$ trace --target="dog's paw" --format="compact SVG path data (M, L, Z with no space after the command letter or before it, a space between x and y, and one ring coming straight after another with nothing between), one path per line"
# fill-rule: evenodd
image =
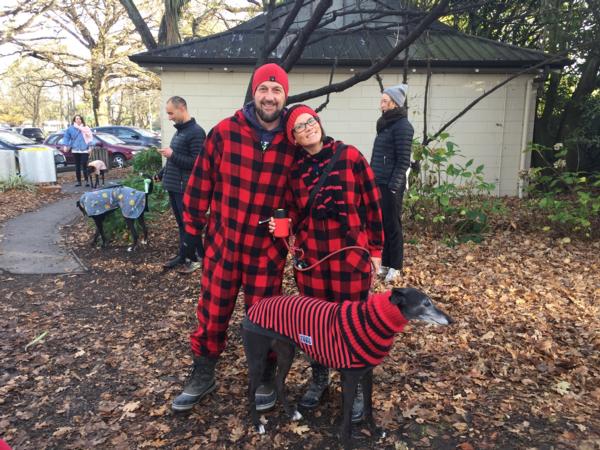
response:
M137 247L135 246L131 246L127 248L127 252L131 252L135 251Z
M141 244L146 245L148 244L148 240L144 239L141 239Z
M369 431L370 431L372 436L377 439L382 439L386 437L387 435L386 431L382 428L377 426L372 426L374 427L368 427Z
M265 434L265 428L263 424L259 424L259 425L255 427L258 434Z
M302 414L298 411L296 409L292 415L291 420L294 421L298 421L302 419L303 418Z

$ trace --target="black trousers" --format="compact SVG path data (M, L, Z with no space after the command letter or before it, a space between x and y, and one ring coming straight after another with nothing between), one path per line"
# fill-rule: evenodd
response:
M83 172L84 178L87 184L88 180L88 173L87 169L89 156L89 153L77 153L73 152L75 162L75 166L76 176L78 183L81 183L81 172Z
M380 185L382 214L384 233L384 245L382 255L382 266L398 269L402 269L403 265L403 234L401 218L402 218L402 206L404 190L392 193L387 186Z
M168 194L169 194L170 204L178 226L179 234L179 246L178 255L183 257L183 245L185 233L185 227L183 219L183 193L173 192L169 191ZM202 255L202 249L196 249L196 255L192 258L195 262L197 259L197 255Z

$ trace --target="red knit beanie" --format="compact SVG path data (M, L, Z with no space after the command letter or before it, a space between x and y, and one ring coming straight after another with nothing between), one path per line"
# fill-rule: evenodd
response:
M253 96L260 84L266 81L272 81L280 84L283 88L286 98L288 95L289 86L288 81L288 75L279 65L272 63L268 63L257 68L253 76L252 83L252 88Z
M293 134L293 130L295 122L299 116L306 113L318 119L320 118L317 113L311 108L307 106L302 104L298 104L291 107L288 111L286 118L286 134L288 139L290 143L295 143L295 139Z

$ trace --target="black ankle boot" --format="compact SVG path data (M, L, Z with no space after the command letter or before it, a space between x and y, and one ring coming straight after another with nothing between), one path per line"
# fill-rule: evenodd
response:
M317 407L320 402L323 395L329 385L329 369L315 362L311 364L312 372L312 380L308 387L308 389L301 399L299 405L307 409L312 409Z
M257 411L267 411L275 406L277 399L277 393L275 387L276 361L268 358L261 382L257 389L255 394L256 408Z
M364 397L362 387L363 386L359 383L356 388L356 392L354 400L352 407L352 414L351 419L352 423L358 423L363 420L364 410Z
M205 396L214 390L216 386L214 375L217 358L212 358L201 356L194 356L194 363L190 374L186 382L183 392L176 397L172 403L172 409L176 412L181 412L190 410Z
M186 262L184 257L178 254L178 255L163 264L163 268L167 269L171 269L175 267L183 264Z

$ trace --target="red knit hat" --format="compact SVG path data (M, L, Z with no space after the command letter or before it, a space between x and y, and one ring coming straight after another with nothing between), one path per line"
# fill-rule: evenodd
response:
M298 104L291 107L288 111L286 118L286 135L290 143L295 143L295 139L293 134L293 130L295 122L300 115L307 113L319 120L318 114L311 108L307 106L302 104Z
M283 88L284 92L287 98L289 87L287 73L278 65L273 63L269 63L258 67L254 73L252 81L252 91L253 95L260 84L266 81L272 81L280 84Z

